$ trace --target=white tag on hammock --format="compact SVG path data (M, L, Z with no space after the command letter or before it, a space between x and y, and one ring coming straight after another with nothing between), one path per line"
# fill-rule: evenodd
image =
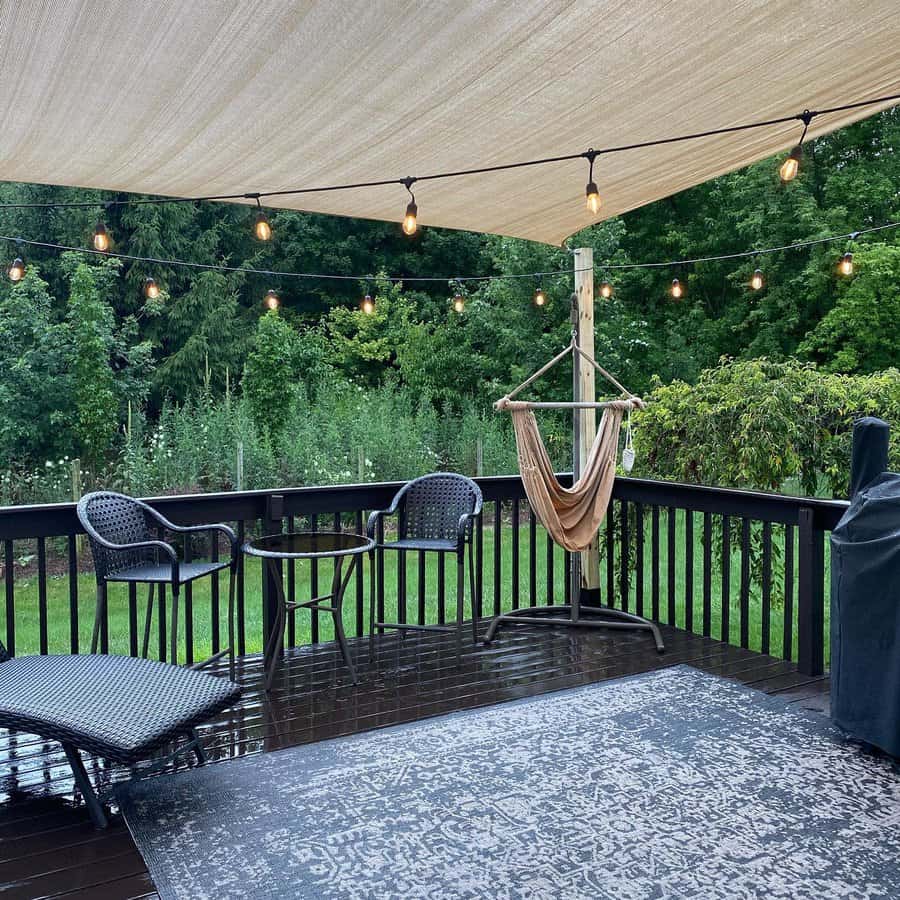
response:
M633 468L636 456L633 448L632 439L631 410L629 408L626 429L625 444L622 455L622 465L625 472L630 473Z

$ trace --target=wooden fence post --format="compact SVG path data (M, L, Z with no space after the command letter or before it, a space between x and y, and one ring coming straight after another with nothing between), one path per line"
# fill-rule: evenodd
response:
M803 675L818 676L824 673L824 531L816 526L813 508L803 506L799 511L798 596L798 669Z

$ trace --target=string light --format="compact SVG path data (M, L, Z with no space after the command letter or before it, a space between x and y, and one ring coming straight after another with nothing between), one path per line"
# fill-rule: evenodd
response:
M604 299L610 299L613 293L613 288L609 281L605 280L600 283L599 290L600 296Z
M677 300L682 298L683 294L683 288L678 278L673 278L670 292L672 297Z
M270 289L266 294L264 298L264 304L267 309L271 311L273 310L277 310L280 305L280 299L276 291Z
M160 289L156 281L151 276L144 279L143 289L143 293L146 299L157 299L160 294Z
M534 305L538 307L543 307L546 303L546 296L541 286L538 286L535 291L533 299Z
M404 218L402 224L402 230L406 235L411 236L417 231L417 206L412 188L412 184L417 180L411 177L407 177L404 181L406 188L410 195L411 199L407 206Z
M457 292L453 298L453 308L456 313L461 314L464 312L466 303L465 299L461 293Z
M106 252L109 248L110 242L108 232L101 218L97 223L93 232L92 241L94 249L100 252Z
M761 269L757 268L752 275L750 282L750 286L753 290L757 291L763 288L764 284L764 277Z
M841 275L848 276L852 275L854 270L853 255L851 252L846 252L842 257L839 264L839 271Z
M786 183L794 179L798 173L803 154L802 145L808 129L814 115L808 108L798 118L802 121L804 126L798 143L792 150L781 166L779 172L782 183Z
M10 265L7 270L7 273L9 280L15 283L21 281L25 274L25 264L21 256L17 256Z
M597 186L593 178L593 168L597 152L591 148L585 155L589 162L589 181L586 187L586 205L588 210L591 214L596 216L599 212L601 205L601 200Z
M368 292L364 297L360 305L361 311L367 315L372 315L375 311L375 302L372 296Z
M258 210L254 225L254 232L257 239L261 241L269 241L272 237L272 230L271 225L267 216L262 210L259 197L257 194L256 199Z

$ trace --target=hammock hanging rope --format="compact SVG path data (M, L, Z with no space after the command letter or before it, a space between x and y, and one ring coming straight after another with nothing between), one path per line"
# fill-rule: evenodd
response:
M579 348L574 340L569 346L519 386L495 403L495 409L511 411L516 441L519 468L527 498L536 516L555 542L570 552L579 552L588 548L596 536L607 510L614 482L620 430L625 412L645 406L641 400L624 389L610 374ZM569 488L562 487L558 481L533 412L534 408L601 408L603 412L589 455L577 481ZM600 402L538 402L516 401L511 399L569 353L586 360L627 396L622 399Z

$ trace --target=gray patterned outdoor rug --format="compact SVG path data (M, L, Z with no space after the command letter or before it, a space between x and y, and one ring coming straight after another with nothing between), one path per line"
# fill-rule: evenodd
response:
M580 688L145 780L120 789L125 816L161 897L474 898L816 898L900 897L900 777L890 764L844 742L825 719L749 689L682 666L646 675Z

